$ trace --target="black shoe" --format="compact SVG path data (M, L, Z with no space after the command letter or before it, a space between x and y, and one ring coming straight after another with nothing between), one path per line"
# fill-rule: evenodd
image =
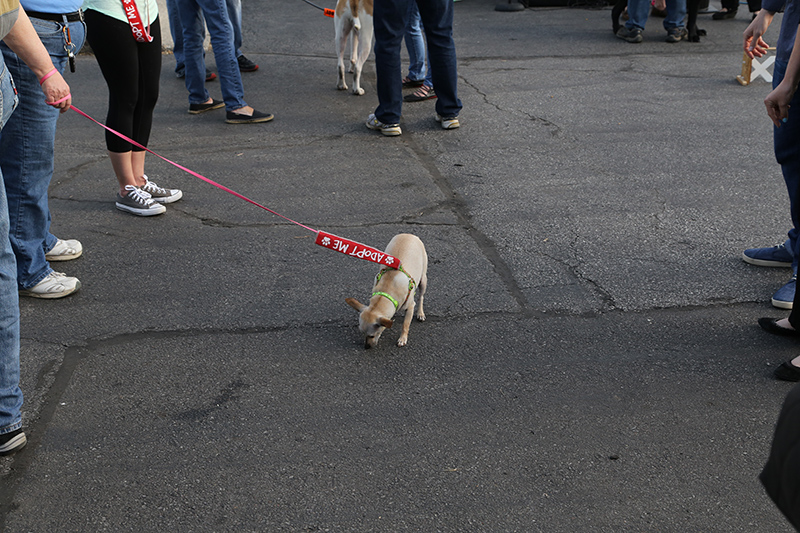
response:
M189 111L190 114L198 114L223 107L225 105L223 101L215 100L213 98L211 103L190 104Z
M241 72L253 72L258 70L259 66L255 63L247 58L243 54L237 58L238 65Z
M205 75L206 73L205 81L208 82L212 81L217 78L216 74L207 69ZM185 78L185 68L182 67L175 72L177 78L181 79Z
M759 325L766 331L773 334L783 336L800 336L800 334L797 330L791 329L777 325L778 319L764 317L758 320Z
M715 12L712 16L712 20L722 20L731 19L735 18L737 14L737 10L727 10Z
M642 30L637 28L629 29L623 25L619 29L616 33L617 37L626 41L634 44L643 42Z
M675 43L687 38L688 36L688 31L684 28L674 28L669 30L666 38L666 42L671 43Z
M26 436L21 428L14 431L0 435L0 456L12 453L21 449L26 445L27 441Z
M778 379L785 381L797 382L800 381L800 368L795 366L788 361L781 364L774 372L774 376Z
M253 109L252 115L239 114L229 111L226 114L226 123L233 124L241 124L262 123L270 121L275 117L269 113L263 113Z

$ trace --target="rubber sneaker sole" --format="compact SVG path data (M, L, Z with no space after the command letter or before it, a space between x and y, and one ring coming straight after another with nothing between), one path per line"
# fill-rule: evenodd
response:
M130 206L117 202L115 207L119 210L123 211L139 216L144 216L142 217L160 215L166 211L166 207L159 203L155 203L149 208L139 208Z
M35 290L38 285L28 290L20 290L18 295L22 296L43 299L57 299L66 297L76 292L80 289L81 285L80 281L76 279L75 284L71 287L62 286L63 289L56 292L36 292Z
M385 136L398 136L402 134L402 131L399 124L385 124L381 122L371 113L365 124L368 129L375 131L380 131Z
M80 242L76 240L64 240L58 239L57 243L50 251L46 253L45 258L48 262L66 261L76 259L82 255L82 246Z
M456 117L444 118L438 115L435 116L435 121L441 124L442 128L447 130L459 128L460 124L459 119Z
M792 267L792 262L790 261L787 262L783 261L761 259L750 257L745 253L743 251L742 258L746 263L751 264L756 266L769 267Z
M27 443L27 439L25 435L20 429L7 435L0 435L0 452L0 456L7 455L23 448Z
M254 110L252 115L244 115L228 111L226 115L226 123L231 124L244 124L263 123L268 122L274 119L274 115L270 113L264 113Z
M223 101L215 100L210 103L191 104L188 113L191 114L199 114L224 107L225 105Z

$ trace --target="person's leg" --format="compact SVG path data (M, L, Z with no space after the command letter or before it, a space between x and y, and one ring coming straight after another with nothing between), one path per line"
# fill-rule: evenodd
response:
M241 48L243 43L242 28L242 7L241 0L226 0L226 6L229 19L232 27L233 37L233 42L234 54L236 58L242 55Z
M780 128L773 128L774 149L776 160L780 165L789 198L792 226L788 233L788 239L786 246L793 256L792 269L796 277L798 266L798 240L800 224L800 145L797 141L800 136L800 113L790 111L787 120ZM794 287L797 282L790 281L787 285L778 290L773 298L773 306L776 298L782 302L791 302L794 298ZM773 70L773 86L777 86L783 78L787 65L786 61L776 61ZM790 104L792 109L800 110L800 94L796 93Z
M5 189L0 171L0 437L22 428L21 411L23 403L23 395L19 386L20 372L20 321L18 289L16 279L16 260L8 238L9 222ZM15 96L10 74L0 60L0 130L13 111L15 102Z
M409 63L408 78L413 81L423 80L427 76L425 42L423 37L419 12L416 2L409 2L409 17L404 38L409 58Z
M47 277L52 271L45 257L46 252L55 246L57 239L49 231L51 221L48 200L48 190L53 172L54 148L56 124L60 112L44 102L38 78L6 45L0 45L7 66L15 82L19 97L19 106L0 133L0 160L5 182L10 220L10 240L17 259L17 282L20 289L29 289ZM32 24L49 53L55 67L63 74L68 58L63 27L60 23L32 18ZM86 31L82 22L69 23L70 36L74 53L78 52L83 44Z
M180 14L176 0L166 0L169 23L170 31L173 41L173 53L176 64L175 69L175 73L179 75L184 72L184 59L182 27L181 23Z
M687 9L686 4L686 0L666 0L666 16L663 23L664 28L668 31L678 29L683 29L685 26L685 21Z
M624 26L629 30L635 29L644 30L651 7L651 4L649 0L629 0L627 8L628 8L628 17L629 17Z
M196 0L173 0L176 4L179 13L182 31L185 72L185 85L189 93L188 99L190 104L201 104L209 101L210 97L205 87L205 70L203 42L205 33L202 11Z
M429 66L431 71L432 81L438 98L436 104L436 111L439 116L449 118L458 116L462 108L462 104L457 95L458 77L456 51L452 35L453 21L453 2L449 0L438 0L429 2L418 2L420 13L427 39Z
M401 56L400 52L403 36L406 28L410 2L415 0L380 0L374 4L373 13L375 43L374 47L377 84L377 92L379 104L374 113L376 118L384 124L398 124L400 119L402 110L402 87Z
M228 15L226 0L196 0L202 11L210 36L219 75L223 100L228 111L234 111L248 106L244 99L244 91L237 60L234 52L232 26ZM187 84L189 75L188 54L187 49ZM178 0L184 2L187 0Z
M161 55L160 31L156 20L151 27L152 43L138 43L131 38L127 24L89 9L85 15L89 30L88 39L109 89L109 106L106 121L107 126L146 146L149 140L153 109L157 100ZM121 195L125 195L125 186L139 187L145 183L141 175L136 173L132 162L133 150L142 150L106 131L106 143L118 183Z

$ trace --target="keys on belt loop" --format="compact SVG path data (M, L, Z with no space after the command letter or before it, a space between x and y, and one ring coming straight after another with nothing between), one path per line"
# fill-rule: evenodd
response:
M75 66L75 57L74 53L75 45L71 41L70 30L67 22L65 21L63 28L63 32L64 36L65 44L64 48L67 53L70 71L74 73L76 69Z

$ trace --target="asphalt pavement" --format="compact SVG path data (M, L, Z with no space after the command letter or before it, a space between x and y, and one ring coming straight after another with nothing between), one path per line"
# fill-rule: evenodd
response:
M791 529L758 484L781 402L792 385L772 378L774 367L799 353L796 341L767 335L755 323L760 316L785 316L768 301L792 272L745 265L741 250L783 242L790 223L785 188L772 152L771 127L762 102L770 87L762 78L741 87L741 35L750 18L743 7L734 21L699 20L709 34L699 43L666 43L661 19L650 18L642 45L627 44L611 34L610 7L577 6L501 12L488 0L464 0L455 4L462 128L445 132L434 121L434 101L404 105L401 137L385 138L363 125L377 104L373 59L364 67L364 97L337 91L333 21L301 0L244 2L244 51L261 69L243 76L247 102L277 118L261 125L226 125L223 110L189 116L186 90L165 54L150 149L307 226L382 248L396 232L413 232L425 242L430 260L425 323L413 322L407 347L396 347L397 330L386 332L375 350L366 351L346 296L367 300L377 266L314 245L314 234L148 155L149 178L185 193L159 217L137 218L114 209L115 183L100 127L71 110L59 120L51 204L54 234L83 242L83 257L53 266L82 280L80 292L60 300L22 299L22 380L28 448L0 461L0 528L10 533L78 531L431 532L787 532ZM93 56L81 55L70 82L75 106L101 121L107 109L106 87ZM776 41L779 16L766 41ZM219 80L207 87L219 99Z

